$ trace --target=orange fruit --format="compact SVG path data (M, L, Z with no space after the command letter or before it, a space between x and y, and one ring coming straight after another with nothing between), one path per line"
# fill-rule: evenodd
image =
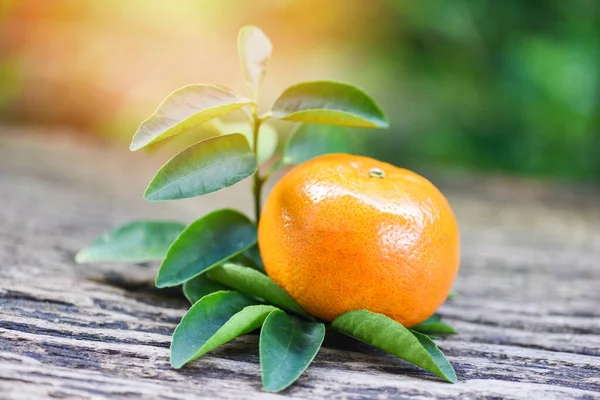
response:
M447 200L433 184L418 174L371 158L344 154L329 154L312 159L292 169L275 186L267 198L258 227L258 241L261 255L268 275L291 295L305 311L328 322L344 312L363 309L383 314L410 328L431 316L446 299L459 268L459 233L457 223Z

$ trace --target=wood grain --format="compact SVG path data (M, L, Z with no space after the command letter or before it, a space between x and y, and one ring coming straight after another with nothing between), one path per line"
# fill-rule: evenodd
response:
M73 136L48 135L25 128L1 127L8 135L0 135L0 399L66 398L73 399L137 398L154 399L291 397L349 399L386 398L455 398L600 399L600 191L596 188L494 177L454 175L434 180L448 196L459 220L462 238L462 264L455 290L459 296L443 305L440 313L461 332L438 343L455 367L460 382L450 385L404 362L336 334L330 334L314 363L296 384L279 396L261 392L256 334L242 337L180 370L170 369L168 357L170 335L188 305L177 291L154 290L150 282L156 270L155 264L78 266L72 261L75 252L104 230L136 218L146 217L191 220L210 210L229 205L250 213L247 183L198 199L152 204L141 201L144 186L161 161L122 150L83 143Z

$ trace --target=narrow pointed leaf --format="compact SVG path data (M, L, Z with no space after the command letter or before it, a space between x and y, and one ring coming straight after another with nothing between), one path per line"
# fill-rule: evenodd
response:
M239 133L211 138L198 143L183 151L167 162L157 173L149 185L144 195L145 200L154 201L175 200L198 196L214 192L230 186L254 174L257 168L256 159L245 137Z
M77 253L75 259L77 263L106 262L128 262L137 263L161 259L165 256L170 245L186 226L178 222L164 221L135 221L120 227L102 235L91 244Z
M174 332L171 345L171 365L175 368L179 368L200 356L206 343L236 314L248 306L255 304L251 299L238 292L228 291L221 291L206 296L192 306L184 316Z
M248 99L244 99L229 89L213 85L199 85L195 84L186 86L170 94L159 106L155 113L141 124L134 136L129 150L136 151L150 144L167 138L185 131L210 120L238 109L249 103Z
M209 278L204 274L202 274L190 280L186 281L183 285L183 291L184 295L192 305L194 304L206 295L211 294L215 292L229 289L227 287Z
M359 151L360 141L346 128L338 126L311 124L303 124L293 132L288 141L284 153L284 162L287 164L299 164L313 158L324 154L335 153L355 153Z
M411 327L412 330L425 334L429 335L444 334L457 334L457 331L451 326L443 322L440 318L436 316L432 316L425 321L415 326Z
M299 122L373 128L385 128L389 126L385 115L372 98L361 89L349 84L330 81L313 81L302 83L292 86L285 90L272 107L271 114L272 118Z
M321 323L304 321L297 317L289 316L284 311L273 311L265 320L260 336L260 360L262 379L264 389L269 392L278 392L286 388L296 381L311 363L319 350L325 335L325 326Z
M272 45L269 39L262 30L254 26L245 26L239 31L238 40L238 46L239 56L246 79L250 84L256 88L260 85L266 72L267 64L272 52Z
M331 324L334 329L354 337L364 342L403 359L411 363L427 370L451 383L456 382L456 374L450 363L429 337L420 333L411 331L395 321L383 315L364 310L358 310L345 313L337 317Z
M208 276L212 279L228 287L265 301L265 302L301 315L307 315L285 290L280 287L270 278L264 274L251 268L245 267L230 263L226 263L213 268L208 272Z
M157 275L156 282L157 287L169 287L181 284L199 275L209 269L226 261L243 252L256 243L257 237L256 226L244 215L234 210L228 209L222 209L208 214L189 225L175 240L169 249Z
M436 366L440 369L441 374L433 373L451 383L455 383L457 379L456 374L452 366L446 357L429 336L410 329L410 333L416 338L431 357ZM432 372L434 371L430 370L428 371Z

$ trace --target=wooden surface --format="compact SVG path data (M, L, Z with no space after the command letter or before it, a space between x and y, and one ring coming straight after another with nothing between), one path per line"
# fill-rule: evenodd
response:
M139 197L158 164L144 156L119 149L85 145L72 136L49 136L23 129L0 127L0 157L0 399L64 398L69 399L112 398L261 398L278 397L261 392L256 334L245 336L178 371L169 368L170 335L188 305L173 292L158 292L149 284L157 265L76 266L72 260L75 252L103 231L137 217L180 219L187 222L216 207L234 206L250 212L246 183L200 199L154 204L144 203ZM600 399L600 193L597 189L496 178L454 176L437 182L449 198L460 222L462 241L462 265L455 288L458 296L443 306L440 313L461 333L438 342L456 369L459 383L449 385L402 361L333 335L295 386L279 395L304 398L455 398Z

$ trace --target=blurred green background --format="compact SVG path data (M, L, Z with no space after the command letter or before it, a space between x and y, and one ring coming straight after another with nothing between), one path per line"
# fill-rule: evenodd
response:
M89 0L0 0L0 118L4 127L17 123L69 128L88 137L127 142L141 120L151 113L166 94L187 83L217 83L248 91L238 66L235 39L240 25L257 24L273 39L274 53L261 99L267 108L285 86L307 79L335 79L356 83L377 98L392 121L390 131L354 132L364 138L362 151L410 168L466 169L600 182L600 0L425 0L256 0L179 0Z

